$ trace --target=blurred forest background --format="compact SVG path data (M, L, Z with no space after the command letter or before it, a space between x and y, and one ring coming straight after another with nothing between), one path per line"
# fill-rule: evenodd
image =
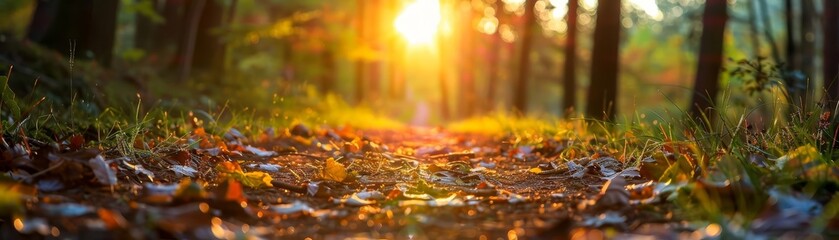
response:
M803 108L808 102L825 101L839 93L834 81L839 70L837 2L826 0L486 0L318 0L296 1L272 0L126 0L116 1L4 0L0 2L0 67L14 66L9 83L18 95L46 97L46 101L59 105L74 104L94 114L115 105L135 105L138 97L157 106L171 107L244 109L258 115L288 118L288 109L341 108L357 105L415 124L426 125L498 112L553 116L583 115L594 118L621 119L626 116L649 116L701 111L712 105L739 106L743 108L717 108L741 115L744 107L764 116L780 113L771 103L790 102Z

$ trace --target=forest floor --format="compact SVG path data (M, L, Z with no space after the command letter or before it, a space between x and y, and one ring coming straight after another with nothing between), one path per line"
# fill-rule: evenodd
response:
M400 130L361 131L348 128L317 130L299 124L280 131L269 129L256 136L246 137L234 128L219 136L212 136L198 126L176 147L159 147L152 141L140 138L122 149L93 147L79 134L58 143L45 143L24 137L20 142L2 141L3 166L8 173L0 189L0 204L5 216L0 223L0 239L62 238L89 239L166 239L170 238L225 239L343 239L347 238L406 239L580 239L649 237L666 239L713 238L724 236L754 236L774 231L799 237L812 234L796 228L812 219L801 220L799 215L766 214L764 221L769 223L733 233L725 233L719 224L686 219L675 203L667 200L683 190L687 184L656 181L665 167L654 159L628 159L601 148L580 148L574 140L546 137L537 144L516 144L522 140L514 135L494 136L482 134L453 133L439 128L408 128ZM773 195L786 209L821 205L810 200ZM704 188L718 195L744 190L734 184L706 186L700 182L695 188ZM597 145L598 139L591 139L587 145Z
M637 234L668 238L701 237L719 233L702 227L694 228L673 217L669 205L656 200L660 187L642 178L637 167L625 168L623 163L612 156L595 154L570 161L559 161L557 156L570 143L550 140L540 147L513 147L512 140L477 134L456 134L437 129L413 128L402 131L356 131L345 129L314 132L298 124L288 134L277 136L267 133L260 139L246 139L234 130L222 137L209 136L199 128L188 140L198 143L194 149L171 149L146 159L131 159L106 150L82 149L78 137L58 145L28 141L10 145L3 153L5 163L15 166L9 177L28 183L6 183L4 196L7 211L13 195L26 203L16 206L14 217L2 223L2 239L45 237L89 239L134 238L288 238L292 239L397 238L431 239L446 238L566 238L576 229L574 234ZM597 228L617 231L602 232Z

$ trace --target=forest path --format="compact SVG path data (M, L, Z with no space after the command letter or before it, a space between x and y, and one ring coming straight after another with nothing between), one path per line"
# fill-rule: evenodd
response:
M121 236L131 238L234 238L250 236L272 239L329 239L362 238L412 239L539 238L551 239L566 237L574 227L594 227L611 226L621 230L632 230L647 222L669 222L660 208L649 211L629 206L629 183L641 183L636 169L624 167L624 163L609 156L586 153L573 161L559 158L569 140L548 139L539 144L515 144L517 138L455 133L433 128L408 128L399 130L359 131L346 128L315 131L299 124L283 132L269 131L247 138L234 129L221 136L212 136L199 127L186 140L192 148L176 148L147 155L135 152L136 159L119 155L116 151L52 149L50 145L34 146L31 152L48 152L29 156L33 170L15 169L11 177L28 177L32 185L15 183L15 189L25 189L23 210L0 229L4 240L48 235L89 239L106 236ZM114 173L116 182L109 187L103 185L102 177ZM135 142L135 148L143 148L142 142ZM100 157L106 159L103 165L97 165ZM9 150L3 156L19 153ZM604 185L611 178L613 183Z

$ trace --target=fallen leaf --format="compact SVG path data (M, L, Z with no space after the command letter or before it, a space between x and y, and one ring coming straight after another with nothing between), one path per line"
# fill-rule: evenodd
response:
M193 181L189 178L185 178L179 183L177 188L174 193L174 199L184 202L189 202L206 198L207 194L204 189L202 183L198 181Z
M221 200L227 201L240 202L246 201L246 197L242 188L242 184L237 181L233 179L228 179L228 180L219 185L219 187L215 189L215 197Z
M100 154L88 161L88 165L92 170L98 182L104 185L117 185L117 180L116 173L111 169L109 165Z
M607 212L600 214L596 216L585 216L581 224L581 225L591 227L598 228L604 226L624 226L626 223L626 217L617 212L611 211L607 211Z
M346 179L347 175L346 169L344 165L334 160L334 158L328 158L325 163L324 167L322 170L321 174L324 179L338 182L342 182Z
M340 199L336 199L333 201L337 204L345 204L349 206L364 206L368 205L373 204L376 202L365 199L363 199L357 194L353 194L345 198Z
M275 212L279 213L280 214L291 214L303 212L311 212L315 209L312 208L307 204L303 202L297 201L294 202L289 204L283 204L272 206L271 209Z
M171 165L170 170L174 171L178 177L187 176L191 177L195 177L195 173L198 171L193 168L188 166L178 165Z
M249 172L245 173L237 164L230 162L224 162L218 165L217 165L216 169L223 173L220 177L226 177L234 179L251 188L271 187L273 186L271 182L273 179L270 175L264 172L256 171Z
M606 183L602 188L600 193L596 198L594 206L596 210L602 210L606 209L611 210L621 210L626 209L629 205L630 193L626 189L627 181L621 176L619 175L606 182Z
M249 146L245 146L245 150L250 152L260 157L269 157L276 156L277 154L277 152L272 151L268 151L264 150L254 147L247 145Z
M280 166L276 164L268 164L264 163L256 164L257 163L248 165L249 168L259 169L264 171L273 172L278 172L281 167L282 166Z
M787 154L774 160L776 161L776 165L779 169L792 168L796 169L807 168L819 157L819 153L817 149L809 144L805 146L801 146L792 151Z
M122 228L126 226L127 222L120 212L116 211L112 211L104 208L97 209L97 213L100 219L104 222L106 229L113 229Z
M42 204L41 206L48 215L56 216L69 217L76 217L92 213L96 210L93 207L85 205L74 203L64 203L60 204Z
M134 170L134 174L142 174L148 177L150 181L154 181L155 174L149 170L145 169L142 164L138 164L134 165L129 163L126 161L122 161L120 162L131 170Z

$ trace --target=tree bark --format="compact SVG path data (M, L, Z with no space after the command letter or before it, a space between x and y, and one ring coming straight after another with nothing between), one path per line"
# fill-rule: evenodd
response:
M813 88L813 79L815 71L814 72L815 46L815 37L813 13L815 12L815 8L813 4L813 0L801 0L801 12L800 49L800 67L805 76L809 79L808 84L809 88L808 91L812 96Z
M442 30L442 24L438 27L437 38L437 44L439 55L439 61L438 78L440 86L441 95L440 104L441 118L444 120L450 120L450 115L448 91L448 55L446 54L447 48L446 39ZM439 0L440 11L443 16L447 13L446 0Z
M390 37L388 40L388 47L390 59L390 75L389 94L391 99L400 99L404 97L404 65L403 61L404 55L404 48L401 41L398 37ZM389 8L389 19L393 22L398 16L401 5L399 1L389 1L388 10Z
M485 102L486 111L490 111L495 107L498 81L499 81L499 69L501 58L500 54L503 49L503 42L499 28L500 28L502 21L502 17L504 9L504 1L496 1L494 5L495 15L498 22L495 33L489 36L490 40L488 51L487 87L486 104Z
M369 12L370 10L370 25L368 38L367 38L371 45L374 52L379 53L382 51L381 47L382 43L381 39L381 8L383 4L381 0L368 0L370 5ZM381 96L381 78L382 66L381 61L378 57L368 62L368 85L369 89L367 94L369 99L374 102L379 101Z
M575 111L576 99L576 46L577 24L577 16L578 0L568 0L568 11L566 15L567 30L566 35L566 40L565 61L563 69L563 77L562 82L563 88L562 111L568 116Z
M190 0L186 8L187 14L184 15L184 19L186 23L184 34L181 34L181 38L178 47L178 49L175 60L175 66L180 68L179 80L183 82L187 81L191 73L193 56L196 46L196 38L198 35L198 27L206 0Z
M135 26L134 47L148 52L152 50L153 42L155 38L155 30L157 26L157 23L153 22L151 18L142 14L137 13L135 16ZM152 1L153 7L156 11L158 10L157 1Z
M325 94L334 92L335 88L336 62L335 55L332 49L328 46L322 51L321 62L323 70L321 77L320 91Z
M460 31L461 35L460 48L462 52L458 57L461 63L461 67L458 71L461 77L461 85L459 89L460 105L458 112L461 117L468 117L473 115L476 109L480 108L477 104L474 74L475 70L474 59L476 59L476 51L475 36L477 32L473 26L472 20L474 15L471 7L467 8L462 8L460 18L462 30Z
M106 67L110 66L112 60L116 26L116 16L118 8L118 1L102 0L91 0L87 1L39 1L34 14L32 23L29 27L28 34L29 39L49 48L65 54L69 53L78 59L93 60Z
M160 53L164 52L171 53L172 46L176 46L181 40L184 31L184 23L187 19L184 15L188 15L189 11L187 8L187 0L168 0L164 2L162 14L164 22L156 27L155 30L152 48L155 52Z
M365 87L365 83L364 79L366 62L363 58L360 58L355 61L355 96L356 104L359 104L363 102L365 93L364 89ZM363 46L366 42L366 31L365 4L365 0L356 0L356 15L357 31L356 29L358 45Z
M797 53L795 37L795 24L794 17L793 0L785 0L785 10L786 32L786 64L785 64L787 71L798 70L800 66L800 62L797 58Z
M773 30L771 22L769 18L769 12L767 4L765 0L759 0L761 10L762 14L761 14L764 25L764 34L772 52L772 57L776 64L780 64L783 60L780 55L777 44L776 45L775 39L773 35Z
M591 82L589 90L586 114L590 117L595 118L601 118L608 121L613 120L615 115L614 106L616 104L617 90L619 42L621 25L620 18L621 1L617 0L600 0L598 3L596 25L594 35L594 44L592 52L592 60L593 66L598 66L591 68Z
M824 83L827 93L828 107L833 109L839 98L839 81L837 81L837 76L839 76L839 2L830 0L823 1L824 7L823 38L823 59Z
M523 115L527 113L527 109L528 101L527 97L528 80L530 73L530 61L529 63L531 44L532 46L533 31L535 27L536 21L534 12L536 0L526 0L525 2L524 25L523 23L522 43L519 56L518 75L514 88L515 89L513 102L514 112L517 114Z
M723 57L723 41L726 23L728 19L727 4L725 0L706 0L703 16L703 29L700 42L700 47L699 58L692 100L691 112L694 117L700 117L704 114L713 122L714 117L711 113L716 99L719 86L719 77L722 65Z
M221 72L223 67L223 62L225 50L225 45L220 36L213 32L223 25L224 8L219 0L206 0L202 9L199 22L197 28L197 35L195 41L195 47L194 56L192 64L195 70L210 71L216 71Z

